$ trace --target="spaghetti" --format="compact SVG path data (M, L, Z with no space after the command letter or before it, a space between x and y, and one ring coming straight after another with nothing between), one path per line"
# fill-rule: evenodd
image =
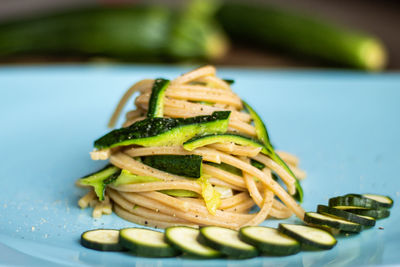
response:
M110 164L134 176L150 177L148 181L127 182L122 184L104 183L104 200L98 200L98 192L92 189L77 202L81 208L93 206L93 217L99 217L103 214L111 214L111 206L116 214L125 219L143 225L162 228L174 225L187 225L191 226L214 225L237 229L243 226L259 224L269 217L287 218L294 214L302 220L305 212L294 199L297 180L293 173L300 179L305 178L305 172L298 168L298 158L286 152L276 152L286 163L287 168L274 161L271 157L262 153L262 147L240 145L232 142L218 142L189 151L184 149L182 145L166 146L144 146L131 145L92 151L91 156L93 160L109 160ZM254 118L243 109L242 100L232 91L228 82L216 76L216 69L212 66L206 66L182 75L169 83L163 96L163 116L167 118L188 118L203 115L209 115L216 111L231 111L227 131L257 139L257 131L252 122ZM123 108L133 94L138 92L135 102L136 109L127 112L123 128L145 119L155 79L145 79L132 86L123 96L109 122L109 127L114 127ZM196 155L202 158L201 179L192 179L150 166L140 160L141 158L158 155L178 155L185 156ZM191 192L189 197L167 192ZM260 211L249 213L253 206L258 206ZM263 167L259 168L252 161L258 162ZM280 180L276 181L272 174L279 176ZM77 184L83 187L82 178ZM292 173L288 172L289 167Z

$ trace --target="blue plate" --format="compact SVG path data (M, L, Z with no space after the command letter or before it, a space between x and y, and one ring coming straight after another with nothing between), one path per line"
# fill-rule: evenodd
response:
M138 258L128 253L100 252L87 249L79 244L80 234L86 230L96 228L120 228L134 225L113 215L92 219L90 209L82 210L78 208L77 201L85 192L73 186L76 179L99 168L105 163L91 161L88 152L92 150L92 141L107 132L106 123L120 96L133 83L143 78L162 77L172 78L184 72L187 68L155 66L45 66L41 67L9 67L0 69L0 160L1 164L0 195L0 265L18 265L41 266L70 265L74 266L93 265L180 266L204 265L233 266L268 266L315 265L344 266L400 264L400 228L396 225L400 219L399 207L400 181L398 168L400 164L400 74L368 74L353 72L277 71L242 69L223 69L218 72L221 77L236 79L234 90L260 113L267 123L272 141L277 148L295 153L301 160L301 166L309 174L303 185L305 196L304 209L315 210L317 204L326 204L330 197L348 193L373 193L390 195L395 201L390 218L378 221L376 226L357 235L339 238L338 244L332 251L304 252L288 257L259 257L247 260L232 260L220 259L203 261L183 258L161 259ZM280 221L267 221L266 225L276 226ZM289 221L297 221L293 216Z

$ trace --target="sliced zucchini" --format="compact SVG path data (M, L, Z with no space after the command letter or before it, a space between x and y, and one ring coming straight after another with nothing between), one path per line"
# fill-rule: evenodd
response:
M261 147L263 152L267 153L266 149L263 144L256 140L242 135L231 133L225 133L221 134L211 134L207 135L197 136L183 143L183 148L186 150L191 151L197 148L216 143L223 143L232 142L239 145L255 147Z
M196 155L156 155L150 156L142 157L142 162L145 164L157 169L170 173L183 176L194 178L198 178L201 176L202 164L202 156Z
M137 122L128 127L114 130L105 135L94 142L94 146L98 149L103 149L121 146L133 145L150 146L169 146L180 145L187 140L197 135L216 133L222 133L226 132L228 126L230 111L216 111L211 115L199 116L188 118L178 118L174 119L170 118L148 118Z
M251 160L251 165L261 170L265 168L265 165L262 163L256 160L252 159Z
M138 256L153 257L172 257L178 255L179 251L166 242L164 240L164 233L156 231L142 228L126 228L120 230L119 240L122 246L128 249Z
M239 176L242 176L242 171L239 169L231 165L224 163L223 162L219 164L211 162L207 162L206 164L216 167L223 170Z
M125 249L119 244L119 230L109 229L96 229L94 230L90 230L82 233L80 242L84 247L96 250L105 251L121 251Z
M249 258L254 257L258 255L257 249L253 246L244 242L239 239L239 233L234 230L226 228L214 226L208 226L200 228L200 234L198 238L199 242L219 251L229 257L234 258Z
M391 208L393 205L393 199L388 196L372 194L362 194L363 197L368 198L374 200L379 203L379 206L385 208Z
M299 252L301 248L300 244L297 240L283 234L274 228L258 226L248 226L246 227L242 227L239 231L239 236L241 240L254 246L261 252L273 256L282 256L295 254Z
M367 198L363 197L360 195L352 194L350 194L345 196L341 196L329 199L329 206L332 207L339 209L376 209L380 206L377 204L379 203L374 200Z
M170 81L165 79L160 78L155 80L152 88L152 92L149 100L147 116L149 118L159 117L163 117L164 98L165 92L167 88L170 83Z
M330 233L324 230L317 228L308 226L291 224L286 224L280 223L278 230L282 233L295 239L301 243L304 248L323 249L331 249L336 245L337 241Z
M386 209L382 208L378 208L380 209L349 209L345 211L364 216L368 216L373 218L378 219L386 218L390 216L390 211Z
M102 201L104 200L104 193L106 185L111 183L115 181L119 175L121 171L121 169L111 165L107 165L106 167L97 172L88 175L82 178L78 181L81 185L85 185L92 186L99 200Z
M364 226L374 226L376 222L374 218L372 217L364 216L360 216L350 212L348 212L344 210L334 208L322 205L318 205L317 210L318 213L330 216L335 217L341 218L348 221L360 224Z
M342 219L329 216L313 212L306 212L304 218L304 222L316 226L328 227L347 232L359 232L362 230L362 226L360 224L352 222Z
M221 256L222 254L218 251L209 247L204 245L197 241L199 234L199 230L194 228L182 226L178 226L174 227L170 227L165 229L165 237L168 243L175 247L183 252L193 256L205 258L216 258Z
M149 182L153 182L162 181L161 179L155 177L149 176L142 176L133 174L127 170L125 169L123 169L117 178L113 183L114 186L118 186L126 184L145 183Z
M200 195L195 192L189 190L179 189L168 189L166 190L160 190L159 192L172 196L179 197L200 197L198 196Z
M242 100L243 105L245 108L249 113L254 123L254 124L256 131L257 137L264 145L272 147L269 137L267 129L264 123L261 118L257 113L247 102L243 101Z
M232 79L223 79L224 81L230 85L234 84L236 82Z

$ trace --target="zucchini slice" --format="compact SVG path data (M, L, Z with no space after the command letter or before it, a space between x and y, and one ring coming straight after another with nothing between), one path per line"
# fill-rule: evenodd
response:
M348 194L350 195L341 196L329 199L329 206L332 207L339 209L376 209L380 206L377 204L379 203L374 200L367 198L363 197L360 195L352 194Z
M264 153L268 153L264 145L257 140L241 135L232 133L225 133L221 134L211 134L207 135L197 136L183 143L183 148L186 150L191 151L197 148L216 143L223 143L232 142L239 145L255 147L261 147L263 152Z
M170 227L165 229L165 237L168 243L175 247L183 252L193 256L205 258L216 258L221 256L222 254L218 251L209 247L204 245L197 241L197 239L200 233L198 229L182 226L178 226L174 227Z
M178 255L179 251L164 241L164 233L148 229L140 228L126 228L120 230L119 238L122 246L128 249L138 256L153 257L172 257Z
M111 165L108 165L99 171L88 175L80 179L79 182L81 185L85 185L92 186L99 200L102 201L104 200L104 193L106 185L111 183L115 181L121 173L121 169Z
M364 216L368 216L377 219L381 219L386 218L390 216L390 211L386 209L382 208L378 208L380 209L349 209L345 211Z
M183 176L194 178L198 178L201 176L202 164L202 156L196 155L156 155L152 156L148 156L142 157L142 162L145 164L157 169L170 173Z
M187 140L197 135L216 133L222 133L226 132L228 126L230 111L216 111L211 115L199 116L188 118L178 118L174 119L170 118L148 118L137 122L128 127L114 130L105 135L94 142L94 146L98 149L103 149L121 146L133 145L150 146L169 146L180 145Z
M84 247L96 250L105 251L121 251L125 249L119 244L119 230L109 229L96 229L94 230L90 230L82 233L80 242Z
M147 116L149 118L159 117L163 117L164 98L165 92L170 82L169 80L159 78L155 80L152 88L152 92L149 100Z
M200 234L198 238L199 242L200 242L212 248L217 250L231 258L239 258L241 259L246 258L250 258L254 257L258 255L257 249L253 246L244 242L239 239L239 233L234 230L222 227L212 226L208 226L200 228Z
M364 226L374 226L376 222L374 218L372 217L364 216L360 216L356 214L343 210L330 207L322 205L318 205L317 210L318 213L330 216L335 217L341 218L348 221L360 224Z
M265 125L261 118L253 108L246 102L242 100L243 105L245 108L249 113L254 123L255 128L257 136L258 139L263 142L266 146L270 146L272 147L266 126Z
M317 228L308 226L291 224L286 224L280 223L278 230L282 233L295 239L299 241L304 248L317 249L331 249L336 245L337 241L330 233L324 230Z
M301 248L300 244L297 240L283 234L274 228L258 226L249 226L243 227L239 230L239 236L241 240L254 246L261 252L267 255L276 256L282 256L295 254L299 252Z
M393 199L388 196L372 194L362 194L362 198L363 197L374 200L377 202L378 202L379 206L383 208L391 208L393 205Z
M262 163L256 160L252 159L251 160L251 165L261 170L265 168L265 165Z
M352 232L357 233L361 231L362 230L362 226L358 223L350 222L350 221L321 214L313 212L306 212L304 218L304 222L308 223L312 225L317 226L328 227L347 232Z

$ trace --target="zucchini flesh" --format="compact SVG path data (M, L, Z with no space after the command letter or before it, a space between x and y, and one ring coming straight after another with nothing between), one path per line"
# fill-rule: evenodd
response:
M339 218L329 216L313 212L306 212L304 218L304 222L305 222L314 226L317 226L328 227L347 232L353 232L357 233L361 231L362 230L362 226L358 223L350 222L350 221Z
M104 193L106 185L111 183L115 181L118 177L119 176L121 171L120 169L116 167L111 165L107 165L107 166L99 171L86 176L80 179L79 182L80 184L85 185L92 186L99 200L102 201L104 200Z
M299 252L301 248L300 244L297 240L285 235L281 233L275 228L256 226L249 226L243 227L239 230L239 236L241 240L254 246L261 252L267 255L276 256L280 256L291 255L295 254Z
M149 101L148 108L147 117L151 118L158 117L163 117L164 99L165 92L167 88L170 83L170 81L165 79L160 78L155 80L152 89L151 95Z
M105 251L121 251L125 249L119 244L119 230L109 229L96 229L94 230L90 230L82 233L80 243L85 247L96 250Z
M262 163L256 160L252 159L251 160L251 165L261 170L265 168L265 165Z
M348 209L345 211L360 215L364 216L368 216L377 219L381 219L386 218L390 216L390 211L386 209L382 208L378 208L380 209Z
M219 251L223 254L227 255L228 257L241 259L246 258L250 258L254 257L258 255L257 249L253 246L244 242L239 239L239 233L234 230L226 228L214 226L207 226L200 229L200 234L198 238L199 242Z
M197 135L213 133L221 133L226 132L230 115L230 111L217 111L210 115L193 117L184 119L182 118L173 119L169 118L148 118L137 122L128 127L114 130L105 135L94 142L94 146L98 149L104 149L119 146L135 145L148 146L169 146L180 145L187 140Z
M341 218L348 221L360 224L364 226L374 226L376 222L374 218L370 217L363 216L359 216L353 213L338 209L322 205L318 205L317 210L318 213L330 216L335 217Z
M183 176L194 178L198 178L201 176L202 164L202 156L196 155L156 155L152 156L148 156L142 157L142 162L145 164L157 169L170 173Z
M308 226L291 224L286 224L280 223L278 230L284 234L293 238L299 241L303 248L312 249L331 249L336 245L337 241L330 233L324 230L317 228Z
M359 195L354 194L350 194L352 195L341 196L329 199L329 206L332 207L340 209L353 209L357 208L364 209L377 209L379 206L378 202L374 200L367 198L365 198Z
M205 164L210 165L216 167L223 170L239 176L242 176L242 171L239 169L233 166L222 162L223 163L219 163L221 164L210 162L208 162Z
M199 195L195 192L189 190L179 189L170 189L166 190L160 190L159 192L172 196L177 197L198 197Z
M164 241L164 234L160 232L152 230L141 228L126 228L120 230L120 234L119 237L121 245L131 251L135 254L140 256L153 257L172 257L178 255L179 251Z
M276 154L271 145L267 146L261 143L257 140L238 134L229 133L217 134L213 134L198 136L192 138L183 143L183 148L189 151L191 151L199 147L205 146L210 144L217 143L232 142L241 145L246 146L257 147L261 147L261 153L262 153L269 157L286 170L290 175L296 179L295 185L296 191L295 198L301 202L302 202L303 198L303 190L297 178L283 160Z
M189 255L198 257L207 258L216 258L221 256L222 254L218 251L210 247L204 245L200 243L197 239L199 234L199 230L194 228L181 226L174 227L170 227L165 230L165 237L168 243L169 243L176 248Z
M261 141L267 146L270 146L270 140L267 129L264 123L261 118L257 113L247 102L243 101L242 100L243 105L245 108L249 113L254 123L255 128L256 130L257 138Z

